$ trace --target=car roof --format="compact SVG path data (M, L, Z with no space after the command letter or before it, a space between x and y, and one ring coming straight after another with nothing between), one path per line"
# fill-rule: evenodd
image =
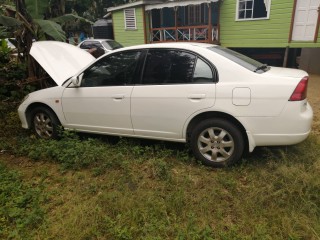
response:
M100 41L98 42L107 41L116 41L112 39L86 39L82 42L89 41Z
M206 48L213 47L217 47L217 45L210 44L206 43L188 42L175 42L173 43L162 43L146 44L131 46L122 48L118 50L113 50L116 51L132 50L139 49L158 48L175 48L190 49L195 47Z

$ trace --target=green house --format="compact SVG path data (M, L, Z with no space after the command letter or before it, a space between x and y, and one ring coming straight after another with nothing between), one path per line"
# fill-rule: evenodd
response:
M234 49L261 61L267 62L273 65L294 66L298 63L303 69L313 72L320 72L320 35L319 31L320 15L320 0L141 0L107 9L112 14L115 40L126 46L148 43L169 42L204 42L217 44Z

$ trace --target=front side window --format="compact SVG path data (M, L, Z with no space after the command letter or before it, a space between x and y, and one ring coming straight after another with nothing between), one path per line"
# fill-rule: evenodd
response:
M96 63L84 72L81 84L81 87L88 87L111 86L123 86L132 83L140 54L140 52L133 51L135 52L126 52L120 53L105 57L96 62Z
M188 52L183 51L179 50L173 50L155 49L153 50L149 50L146 61L144 73L143 78L143 84L155 84L159 85L168 84L187 84L194 83L213 82L212 71L209 65L196 56Z
M237 0L237 20L245 20L264 19L268 19L270 10L271 0Z

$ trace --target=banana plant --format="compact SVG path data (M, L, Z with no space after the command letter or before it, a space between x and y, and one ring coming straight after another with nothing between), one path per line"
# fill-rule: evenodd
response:
M13 37L17 39L18 46L17 47L19 51L23 53L22 55L28 62L29 77L34 77L38 75L32 61L29 56L29 52L33 41L38 40L43 40L48 39L60 41L66 41L66 35L62 28L62 26L68 22L79 20L82 21L90 22L83 18L73 14L67 14L54 18L49 18L50 8L54 1L42 0L15 0L15 7L6 5L2 7L4 14L0 14L0 26L4 27L8 29L13 29ZM61 7L63 4L64 0L59 0ZM60 12L64 12L64 10Z

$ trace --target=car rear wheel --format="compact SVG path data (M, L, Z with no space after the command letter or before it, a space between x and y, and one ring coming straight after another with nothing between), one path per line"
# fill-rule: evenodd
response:
M50 110L44 107L38 107L32 111L32 121L33 127L37 136L41 138L48 139L54 139L58 138L58 132L60 125L60 123L58 119L54 113Z
M200 122L194 129L191 135L191 147L194 154L197 159L201 161L205 165L215 167L222 167L229 166L235 163L241 159L244 148L244 142L243 137L240 130L233 124L224 119L207 119L207 120Z

